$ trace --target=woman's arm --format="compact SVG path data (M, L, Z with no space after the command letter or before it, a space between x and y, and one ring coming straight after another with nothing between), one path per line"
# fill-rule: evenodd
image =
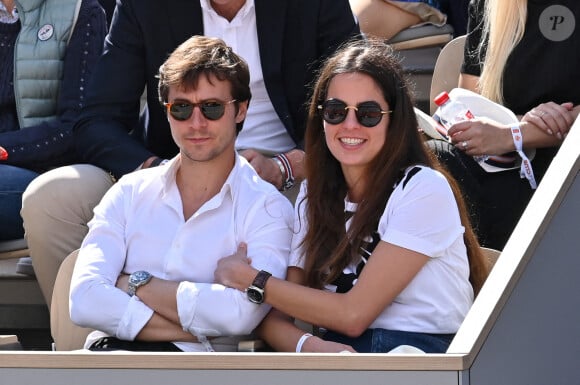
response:
M348 293L333 293L307 287L291 282L272 277L267 282L265 288L265 301L273 307L286 314L314 325L318 325L351 336L359 336L411 281L427 262L429 257L419 253L381 241L377 246L354 287ZM245 255L237 254L220 260L216 274L216 281L243 291L252 283L257 271L246 262Z
M524 148L538 148L559 146L569 130L578 114L580 108L569 103L558 104L551 102L546 102L532 109L521 118L522 123L521 128ZM483 117L479 119L457 123L448 132L454 145L465 142L469 145L465 148L458 146L458 148L465 151L469 155L473 156L484 155L499 155L514 151L515 147L509 126L497 123ZM460 74L459 86L477 93L479 77L464 73Z
M550 101L549 102L541 104L527 112L524 116L520 118L522 122L526 122L535 126L548 135L556 136L559 140L563 140L568 133L576 118L580 109L580 106L575 106L570 102L560 104Z
M298 341L306 332L296 326L292 318L276 309L272 309L261 324L257 330L258 334L263 339L273 348L278 351L296 352ZM301 352L338 352L345 351L356 352L350 346L329 341L325 341L315 335L307 338L302 346ZM304 285L304 273L302 269L295 267L289 267L287 274L287 280L300 285Z

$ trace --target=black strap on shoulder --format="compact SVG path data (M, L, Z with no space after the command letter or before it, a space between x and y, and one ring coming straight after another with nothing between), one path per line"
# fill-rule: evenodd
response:
M403 181L403 189L405 188L407 183L409 182L411 178L421 170L421 168L416 166L417 167L413 167L407 174L404 180Z
M359 250L359 253L361 257L361 261L357 266L356 273L346 274L343 272L331 283L336 286L336 292L341 293L346 293L353 287L372 253L380 240L379 234L375 231L369 240L371 242L363 242ZM420 166L413 167L406 175L402 170L395 186L402 182L404 188L411 178L421 170ZM345 223L355 214L353 212L345 211Z

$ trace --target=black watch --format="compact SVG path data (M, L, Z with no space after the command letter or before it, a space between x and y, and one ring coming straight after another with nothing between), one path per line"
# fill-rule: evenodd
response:
M260 304L264 302L265 295L265 291L264 289L266 282L270 277L272 273L266 272L268 271L260 270L256 276L253 282L246 290L248 300L256 304Z

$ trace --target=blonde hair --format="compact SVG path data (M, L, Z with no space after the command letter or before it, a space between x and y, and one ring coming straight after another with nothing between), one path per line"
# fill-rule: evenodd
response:
M481 42L478 50L482 53L483 45L487 45L483 68L478 85L480 94L498 103L503 104L503 79L504 69L508 58L514 48L520 41L524 33L527 16L527 0L486 0L484 12L484 22Z

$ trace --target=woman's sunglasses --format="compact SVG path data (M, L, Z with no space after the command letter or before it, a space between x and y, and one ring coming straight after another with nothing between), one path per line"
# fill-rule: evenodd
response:
M327 123L334 124L338 124L344 121L348 113L348 109L354 109L357 120L360 124L366 127L375 127L381 120L383 115L393 111L384 111L377 102L371 101L363 102L355 106L348 106L344 101L337 99L329 99L317 107L322 113L323 118Z
M164 103L168 111L175 120L182 121L188 120L191 117L196 106L200 108L201 112L206 119L214 121L220 119L224 114L226 105L237 101L234 99L226 102L215 100L204 101L197 103L192 103L185 101L181 101L170 103Z

